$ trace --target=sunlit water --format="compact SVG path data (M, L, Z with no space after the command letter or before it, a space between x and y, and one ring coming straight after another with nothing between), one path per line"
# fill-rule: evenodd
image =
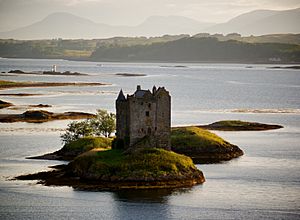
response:
M113 85L98 87L63 87L41 88L23 88L4 90L0 93L33 93L41 95L24 97L0 96L1 100L9 101L22 108L12 109L1 109L0 113L16 113L23 112L28 104L51 104L49 111L60 112L72 110L94 112L100 108L114 111L114 101L121 87L125 93L132 93L138 83L144 88L150 88L154 85L164 86L170 91L172 98L172 125L203 124L225 119L235 119L280 124L285 127L279 130L256 132L215 132L220 136L242 148L246 154L240 158L221 164L197 165L205 174L206 183L189 189L105 192L92 192L78 191L68 187L49 187L38 185L33 181L11 181L10 179L17 175L47 170L49 166L62 162L56 161L27 160L26 157L55 151L61 147L59 136L68 121L51 122L40 124L17 123L9 124L0 123L0 219L180 219L300 219L300 72L296 70L269 69L267 65L253 65L251 69L245 67L250 65L218 64L186 64L186 68L167 67L163 64L104 63L100 66L91 62L77 62L58 60L40 60L0 59L0 72L15 69L30 71L49 70L53 64L57 65L59 71L75 71L91 74L87 76L69 76L1 75L0 80L71 82L105 82ZM147 77L128 77L116 76L115 73L144 73ZM256 109L274 113L238 113L234 110L251 111Z

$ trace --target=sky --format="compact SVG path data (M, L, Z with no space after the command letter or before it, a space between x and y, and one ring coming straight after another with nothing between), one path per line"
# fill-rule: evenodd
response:
M154 16L166 16L173 15L182 16L194 19L198 21L206 22L219 23L225 22L236 16L250 11L259 9L284 10L296 8L300 8L300 0L0 0L0 31L6 31L31 24L43 19L48 15L55 12L68 12L83 17L87 18L95 22L116 25L128 25L133 26L142 23L147 17Z

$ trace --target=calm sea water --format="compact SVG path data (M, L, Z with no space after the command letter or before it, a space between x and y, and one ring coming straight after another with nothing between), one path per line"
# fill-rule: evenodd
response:
M246 154L242 157L222 164L196 165L205 173L206 183L192 188L173 190L130 190L115 192L89 192L75 190L69 187L49 187L38 185L33 181L11 181L10 179L17 175L47 170L49 166L62 163L58 161L42 161L25 159L25 157L55 151L61 147L59 136L68 121L51 122L40 124L17 123L11 124L0 123L0 219L300 219L300 72L296 70L269 69L267 65L250 65L220 64L182 64L188 67L179 68L172 64L161 64L103 63L79 62L55 60L0 59L0 72L15 69L30 71L49 70L53 64L57 65L59 71L76 71L91 74L87 76L46 76L1 74L0 80L71 82L106 82L112 85L99 87L63 87L41 88L22 88L0 91L0 93L34 93L40 95L24 97L0 96L1 100L8 101L18 105L18 109L1 109L0 113L12 113L23 112L28 104L51 104L49 111L59 112L72 110L94 112L100 107L114 112L114 101L121 87L125 93L132 93L138 83L149 90L153 85L164 86L170 91L172 98L172 125L203 124L223 119L237 119L284 125L284 129L259 132L215 132L220 136L242 148ZM147 77L126 77L116 76L115 73L144 73ZM266 113L255 113L255 109Z

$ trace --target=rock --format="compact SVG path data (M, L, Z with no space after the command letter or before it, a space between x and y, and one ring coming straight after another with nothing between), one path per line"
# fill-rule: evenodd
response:
M13 106L13 104L11 103L0 100L0 109L10 107L8 106Z
M53 113L51 112L49 112L41 110L36 111L34 110L29 110L31 111L27 111L22 114L21 115L25 118L29 120L33 119L34 120L41 120L50 119L52 117Z
M20 70L11 70L7 73L21 73L23 74L26 73Z
M116 73L115 75L119 76L130 77L144 76L148 76L146 74L132 73Z
M29 105L29 107L36 108L40 108L53 107L51 105L45 104L40 104L36 105Z

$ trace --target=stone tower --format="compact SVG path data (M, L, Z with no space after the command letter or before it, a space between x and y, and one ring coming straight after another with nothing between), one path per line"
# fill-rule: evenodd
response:
M120 92L116 101L116 131L117 143L121 143L122 147L126 149L135 147L143 140L147 139L147 143L144 147L152 147L170 149L171 109L171 98L168 91L164 87L160 87L157 89L154 85L152 92L149 90L142 90L139 84L134 94L125 97L122 90Z

